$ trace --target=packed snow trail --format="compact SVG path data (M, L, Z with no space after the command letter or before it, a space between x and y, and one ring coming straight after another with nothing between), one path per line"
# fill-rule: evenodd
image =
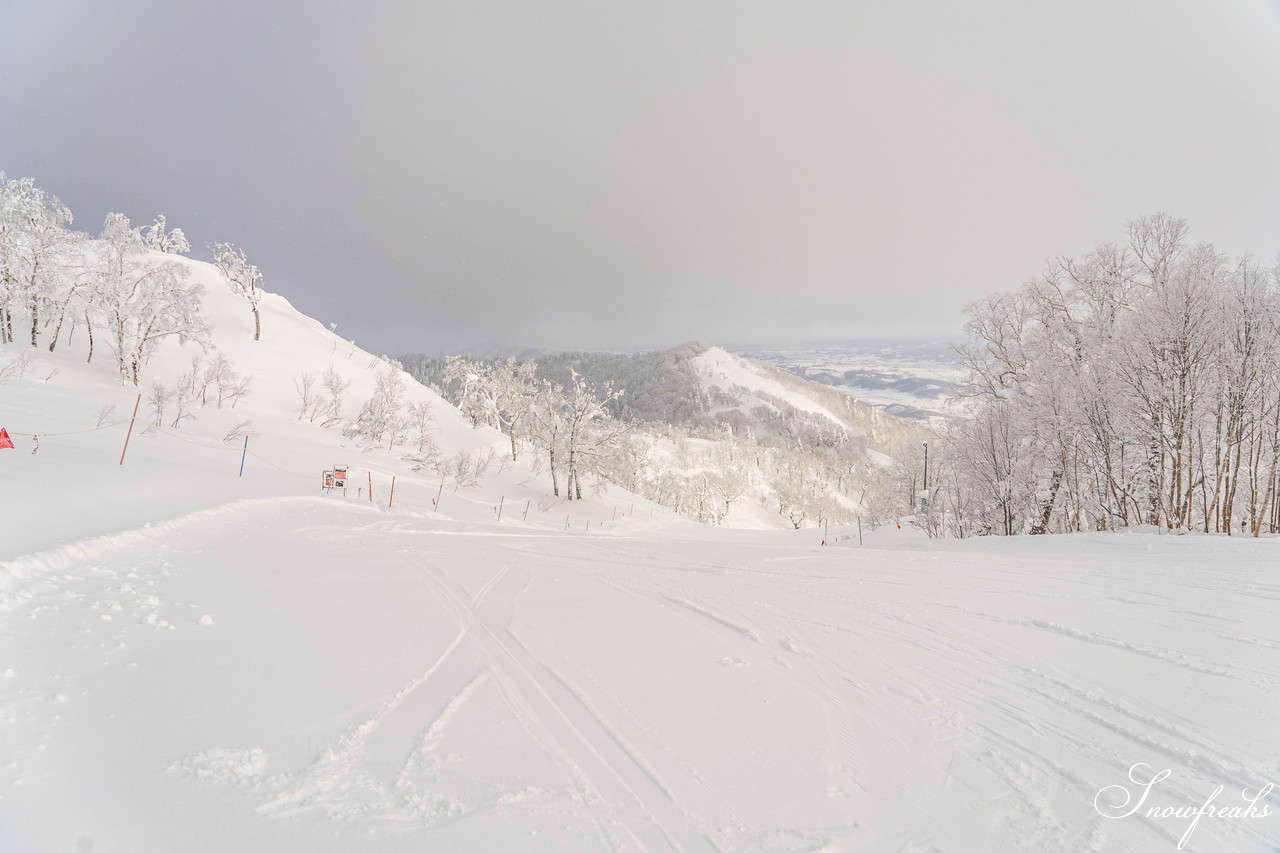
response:
M619 810L600 831L609 849L630 849L626 842L634 840L640 850L713 851L702 830L685 825L688 818L673 811L671 793L613 732L568 683L533 657L509 630L518 592L530 581L528 570L510 572L505 568L472 601L440 568L425 562L422 570L435 583L486 664L486 670L500 680L509 703L531 730L541 731L571 775L580 780L586 794ZM621 824L631 839L614 838L610 826ZM482 599L497 586L497 590L482 607Z
M332 497L245 501L9 561L0 624L0 850L477 851L1173 851L1189 819L1100 816L1094 798L1140 763L1173 772L1150 796L1153 806L1198 806L1221 784L1220 804L1241 804L1240 792L1280 778L1274 722L1280 715L1279 542L1137 534L929 543L881 531L874 547L814 547L810 536L678 529L632 537L539 530L527 524L471 525ZM1186 850L1273 851L1280 843L1280 814L1264 818L1201 820Z

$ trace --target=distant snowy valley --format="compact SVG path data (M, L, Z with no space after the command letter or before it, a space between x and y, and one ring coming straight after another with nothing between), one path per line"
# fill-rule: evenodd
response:
M734 348L736 354L762 361L808 380L830 386L899 417L929 421L957 414L953 405L965 380L965 374L956 364L956 355L949 341L936 339L886 341L866 340L812 347Z

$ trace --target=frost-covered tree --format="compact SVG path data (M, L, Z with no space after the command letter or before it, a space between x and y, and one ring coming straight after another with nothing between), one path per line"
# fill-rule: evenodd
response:
M487 377L491 390L493 412L501 429L506 432L510 440L512 462L517 461L519 448L529 419L535 405L537 396L536 364L532 362L518 362L514 359L508 359L494 365Z
M185 254L190 251L190 245L182 230L177 228L167 229L166 217L162 214L157 216L151 225L142 228L141 237L143 245L150 249L166 253L179 254Z
M478 428L482 425L497 426L496 402L492 377L492 366L483 362L469 360L461 356L449 356L445 363L444 380L456 389L454 396L460 411L469 419L473 427Z
M31 178L9 179L0 172L0 342L8 343L15 340L14 319L22 313L29 324L31 347L37 347L44 314L64 276L68 250L79 237L67 228L72 221L72 214L58 199L36 186Z
M304 371L294 379L294 386L299 398L299 413L297 418L299 422L303 417L308 417L310 422L314 422L320 406L320 397L316 384L316 377L308 371Z
M474 428L483 425L495 426L509 436L512 461L516 461L527 422L538 398L537 363L509 359L488 363L468 360L460 356L449 356L445 361L442 379L452 388L460 411L469 418Z
M544 381L539 387L530 413L531 427L530 436L535 444L545 455L552 480L553 494L560 497L560 476L565 454L566 419L565 414L565 394L560 386Z
M728 441L719 446L714 466L706 478L707 484L716 501L718 521L722 522L727 519L733 504L737 502L743 497L751 483L749 470L741 459L733 451L737 449L734 442Z
M96 243L94 303L108 330L121 378L138 385L143 366L162 340L173 336L183 343L189 340L203 342L208 330L200 305L201 285L190 283L188 267L176 262L166 262L148 257L138 232L121 213L107 214L102 233Z
M200 383L204 389L212 388L215 392L216 406L220 409L229 404L229 408L234 408L236 403L247 394L252 380L252 376L243 376L237 372L229 359L221 352L217 352L202 373ZM202 391L202 405L207 401Z
M363 405L350 432L368 437L376 443L386 438L392 446L400 438L407 424L402 410L405 388L403 373L396 366L388 364L376 376L374 393Z
M625 424L613 420L607 405L622 395L607 384L599 393L575 372L572 376L572 385L563 392L563 411L566 468L566 496L571 500L582 500L581 478L583 473L589 471L594 459L602 449L613 445L626 431Z
M1060 259L1019 291L991 297L970 307L969 342L960 349L976 400L972 423L959 432L955 470L978 500L965 504L977 528L1006 533L1101 529L1114 525L1144 523L1231 533L1242 523L1255 534L1276 528L1277 450L1272 426L1280 401L1274 367L1280 351L1280 275L1247 259L1232 263L1211 245L1188 243L1186 223L1163 214L1130 222L1128 245L1104 245L1081 259Z
M4 172L0 172L0 344L13 342L13 314L19 299L19 280L23 264L20 252L22 233L21 227L19 182L6 176Z
M798 530L805 521L817 515L816 510L819 483L810 468L805 464L801 454L794 451L778 451L775 474L772 482L779 513Z
M431 433L432 425L435 421L431 403L427 401L420 401L411 404L408 408L408 425L417 433L416 450L419 455L425 454L433 443Z
M329 427L341 422L346 392L350 385L350 381L342 377L331 363L321 378L321 386L323 390L323 402L321 408L321 418L322 426Z
M87 329L92 329L92 312L94 308L93 290L94 272L80 263L73 266L68 258L69 263L64 266L63 273L49 291L46 298L48 318L46 324L50 331L48 347L50 352L55 351L67 320L71 319L73 329L78 319L83 318ZM84 236L74 232L77 238L76 243L82 242Z
M245 298L250 305L255 324L254 341L260 340L261 328L259 305L262 293L261 281L263 277L258 267L248 262L245 252L230 243L216 243L209 247L213 257L214 263L233 292Z
M594 469L605 479L635 493L641 493L646 489L641 479L643 474L654 464L653 447L653 440L647 437L641 438L633 433L621 437L607 452L600 454Z

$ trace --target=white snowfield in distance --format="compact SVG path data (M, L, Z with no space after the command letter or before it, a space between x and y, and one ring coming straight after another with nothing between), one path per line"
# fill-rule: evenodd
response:
M858 531L756 531L702 528L615 489L571 505L545 499L548 484L521 460L456 493L394 456L297 417L295 377L332 366L350 380L352 406L369 397L380 362L267 294L257 344L251 314L196 262L217 344L253 388L233 409L206 407L176 429L134 430L124 465L118 463L136 391L73 348L37 355L20 383L0 386L0 416L18 448L0 451L0 835L0 851L651 851L1173 851L1190 827L1188 850L1272 851L1280 844L1280 816L1175 817L1223 788L1214 803L1233 806L1280 777L1277 540L1131 533L935 542L897 525ZM436 439L448 453L506 445L494 430L477 430L425 388L407 392L434 407ZM1148 791L1141 811L1117 817L1120 788L1142 796L1128 774L1137 765L1171 773ZM175 382L194 351L168 345L143 378ZM351 466L350 494L320 495L320 472L338 463Z
M896 416L932 423L963 413L957 397L966 379L964 371L955 364L956 357L947 341L930 339L893 341L852 341L845 344L807 347L771 347L735 349L737 354L762 361L803 378L830 386Z

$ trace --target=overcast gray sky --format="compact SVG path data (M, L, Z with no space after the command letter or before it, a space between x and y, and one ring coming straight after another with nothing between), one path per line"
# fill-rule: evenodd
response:
M78 227L96 232L106 211L120 210L139 222L162 212L197 245L232 240L264 270L266 286L368 348L393 354L503 344L564 348L657 347L694 339L727 344L801 342L856 336L959 333L963 305L988 291L1016 287L1053 256L1120 236L1126 220L1160 210L1189 219L1195 237L1270 260L1280 248L1280 0L1165 0L814 2L320 2L124 0L3 0L0 5L0 171L33 178L72 207Z

